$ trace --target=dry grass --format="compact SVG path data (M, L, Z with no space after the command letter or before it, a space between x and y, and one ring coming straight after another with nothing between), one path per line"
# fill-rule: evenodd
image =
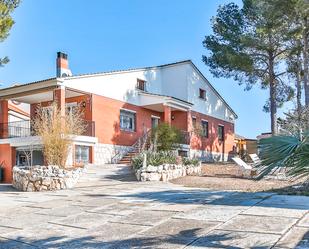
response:
M56 165L60 166L65 167L70 147L72 143L71 135L79 135L83 133L85 129L85 125L82 117L82 113L79 107L75 108L71 113L65 113L65 116L62 116L60 109L58 107L57 103L53 103L50 107L46 108L39 106L36 111L36 115L32 123L33 128L36 135L40 136L42 140L43 146L44 157L48 165Z

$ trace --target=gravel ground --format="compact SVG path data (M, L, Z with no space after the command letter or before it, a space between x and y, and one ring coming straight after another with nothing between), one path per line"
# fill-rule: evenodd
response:
M216 190L231 190L245 192L275 191L281 194L289 194L308 195L308 184L305 189L297 189L292 186L301 184L302 180L295 181L271 180L264 180L266 179L259 180L241 179L241 170L235 165L231 163L226 164L204 164L202 168L203 176L188 176L172 180L171 183L182 185L188 187L198 187L211 189Z
M233 177L233 176L238 177L242 177L243 174L241 169L236 165L232 163L219 163L213 164L215 163L211 163L207 164L203 164L202 167L202 174L205 176L225 176L225 175Z
M288 181L270 180L259 180L259 181L237 178L218 177L196 176L188 176L172 180L171 182L175 184L183 185L187 187L196 187L207 188L217 190L230 190L246 192L254 192L267 191L284 188L296 184Z

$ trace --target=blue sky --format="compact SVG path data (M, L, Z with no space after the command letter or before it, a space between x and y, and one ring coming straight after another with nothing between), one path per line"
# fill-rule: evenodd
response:
M206 52L202 45L204 36L211 33L211 17L216 14L217 6L231 1L217 0L193 0L164 0L149 1L137 0L99 0L95 1L71 0L64 1L58 0L24 0L14 14L15 24L8 39L0 45L0 56L8 55L11 60L9 64L0 69L0 82L5 86L14 83L25 83L55 76L56 72L55 63L56 51L63 51L69 54L69 63L73 74L96 72L156 65L187 59L191 59L199 68L240 117L236 124L236 133L252 138L259 134L270 130L269 114L263 112L262 108L268 96L268 92L255 87L250 91L244 91L242 86L230 79L223 79L214 78L203 63L201 57Z

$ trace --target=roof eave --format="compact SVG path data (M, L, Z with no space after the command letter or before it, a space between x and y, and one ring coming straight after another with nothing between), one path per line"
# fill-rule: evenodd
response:
M40 81L25 84L13 86L2 89L0 89L0 99L9 99L13 97L15 96L13 95L20 95L24 94L27 95L27 93L34 92L34 91L48 89L55 88L62 85L63 81L62 79L56 78L53 78Z

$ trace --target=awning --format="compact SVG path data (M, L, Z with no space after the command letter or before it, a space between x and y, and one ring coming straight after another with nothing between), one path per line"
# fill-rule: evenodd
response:
M193 104L180 99L174 97L156 94L149 93L145 92L139 92L140 105L145 108L156 111L161 112L165 111L164 110L164 106L170 106L172 111L178 110L181 111L187 111L191 109L193 105Z

